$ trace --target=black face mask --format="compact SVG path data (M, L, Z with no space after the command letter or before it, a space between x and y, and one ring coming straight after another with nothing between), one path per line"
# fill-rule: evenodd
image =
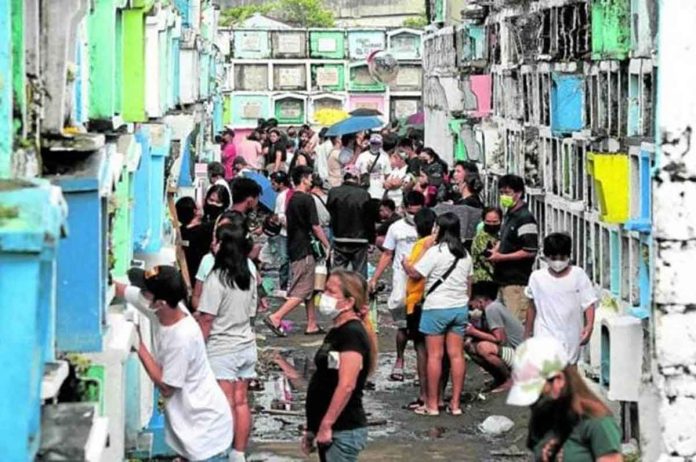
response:
M215 221L223 213L224 209L223 207L206 203L204 206L204 215L211 221Z
M501 225L496 225L484 224L483 228L485 232L491 235L496 235L500 232Z

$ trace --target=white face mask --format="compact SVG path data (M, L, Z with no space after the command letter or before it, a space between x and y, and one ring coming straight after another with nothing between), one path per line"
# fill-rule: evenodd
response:
M568 259L564 259L566 260L553 260L548 262L549 268L556 273L560 273L564 271L568 267L570 263Z
M332 319L336 318L341 312L337 307L338 300L332 296L324 293L320 298L318 307L321 314Z

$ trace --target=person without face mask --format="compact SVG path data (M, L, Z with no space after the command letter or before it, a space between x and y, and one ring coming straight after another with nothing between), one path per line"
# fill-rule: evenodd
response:
M503 304L515 314L524 323L529 305L529 299L525 296L524 289L527 285L538 249L538 228L536 220L523 200L524 192L524 181L521 177L514 175L504 175L499 181L500 205L505 214L500 233L499 243L491 249L488 259L494 266L494 280L501 286L500 293Z
M543 251L548 267L537 270L531 276L525 293L533 302L527 314L526 327L526 335L554 337L563 345L570 363L576 364L580 355L580 347L589 342L593 330L595 306L598 300L597 295L588 276L582 268L570 264L570 257L572 246L572 240L569 235L562 233L552 233L544 239Z
M323 334L324 332L317 324L313 297L314 291L316 261L312 245L312 237L316 238L323 246L326 254L330 253L330 245L320 225L315 204L309 192L312 186L312 170L305 166L298 166L293 172L293 182L296 188L287 206L288 254L290 262L291 281L288 287L287 300L276 312L265 317L263 322L276 336L283 337L288 336L281 324L282 320L296 308L304 302L307 316L307 324L305 335Z
M569 364L565 349L558 341L549 337L535 337L524 342L517 349L513 360L512 377L513 384L506 403L517 406L531 406L527 445L533 453L535 461L546 462L558 461L569 462L622 462L621 445L621 432L609 409L588 387L576 368Z
M165 435L167 444L179 455L190 461L207 461L223 462L229 460L228 452L232 442L233 422L229 405L213 374L206 353L206 348L200 328L186 308L181 305L186 293L182 277L178 270L171 266L157 266L148 271L137 268L129 269L128 276L132 285L116 284L116 293L144 313L158 325L156 343L157 347L155 357L149 352L141 337L136 350L141 363L165 400Z
M482 281L472 285L472 294L470 304L472 323L467 326L466 333L468 338L465 344L465 349L471 359L484 369L493 377L493 381L487 389L495 393L504 391L510 388L510 369L514 355L515 349L524 340L524 325L497 299L498 287L494 282Z
M405 309L405 302L407 275L402 265L402 260L410 254L415 243L418 239L414 216L423 207L425 199L421 193L411 190L405 197L406 216L393 223L389 228L383 244L384 249L374 273L369 282L370 289L373 293L380 278L389 265L392 264L392 291L388 299L387 304L393 319L397 326L396 343L396 353L397 357L390 377L391 381L404 381L404 353L408 339Z

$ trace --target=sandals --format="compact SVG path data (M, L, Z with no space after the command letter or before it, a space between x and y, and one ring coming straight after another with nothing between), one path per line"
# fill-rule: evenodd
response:
M272 321L268 315L263 318L263 322L276 336L281 337L287 337L287 333L284 331L282 327L274 325Z
M326 334L326 332L322 327L318 326L316 330L309 332L311 331L305 331L304 334L306 336L322 335Z
M403 382L404 380L404 376L403 367L398 368L394 367L389 377L390 382L391 381L398 382Z
M458 408L454 409L448 406L447 406L446 410L447 414L454 416L460 416L464 413L463 412L461 408Z
M417 400L412 401L405 406L404 407L405 409L412 410L416 411L415 410L421 407L424 407L425 405L424 401L420 399L415 399Z
M414 409L414 413L419 415L428 416L439 416L440 412L438 410L434 411L429 409L424 405Z

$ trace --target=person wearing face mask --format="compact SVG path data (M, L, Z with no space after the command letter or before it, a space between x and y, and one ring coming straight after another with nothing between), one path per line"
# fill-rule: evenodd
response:
M493 277L494 269L492 263L486 258L490 255L491 249L495 247L498 241L502 218L502 210L496 207L487 207L482 211L483 226L476 234L472 244L471 251L474 268L473 283L485 281L493 281Z
M383 143L381 135L377 134L373 134L370 138L369 149L359 155L355 164L361 175L361 184L365 185L369 182L368 191L373 199L381 200L384 196L385 192L384 183L386 176L390 173L391 169L389 157L383 149Z
M624 460L621 451L622 434L614 417L609 409L588 387L585 381L569 362L565 349L557 340L547 337L534 337L521 344L517 349L513 360L512 375L513 384L507 399L507 404L517 406L530 406L531 412L528 428L527 447L533 452L534 460L542 462L562 461L567 462L620 462Z
M505 214L500 233L499 243L491 249L487 260L494 265L494 280L501 287L500 296L503 304L515 314L524 323L530 303L524 292L531 274L538 249L538 224L523 199L525 187L523 179L516 175L504 175L499 180L498 185L500 196L500 205Z
M548 267L537 270L531 275L525 294L533 301L527 313L525 328L526 337L533 336L547 336L554 337L564 346L570 363L575 365L579 359L581 346L588 343L592 334L595 314L595 308L598 298L589 278L582 268L570 264L570 256L573 242L569 235L562 233L553 233L544 238L543 251Z
M155 344L156 352L153 357L141 337L137 345L137 354L148 375L164 398L165 436L167 444L180 456L190 461L227 462L233 434L233 421L230 408L224 395L217 383L206 354L206 349L200 327L182 304L186 294L183 278L177 269L171 266L157 266L147 271L137 268L129 270L128 275L132 285L116 284L116 294L146 313L158 326Z
M203 221L207 223L214 223L221 214L229 208L230 204L230 194L227 188L221 185L214 185L207 191L203 208Z
M302 438L303 450L307 456L314 446L318 447L320 461L355 462L367 443L367 420L362 400L364 388L368 377L375 369L377 362L377 339L367 320L368 289L364 278L357 273L344 270L334 270L328 278L325 291L320 298L319 310L322 315L332 320L333 324L315 356L316 369L308 385L306 403L306 430Z

